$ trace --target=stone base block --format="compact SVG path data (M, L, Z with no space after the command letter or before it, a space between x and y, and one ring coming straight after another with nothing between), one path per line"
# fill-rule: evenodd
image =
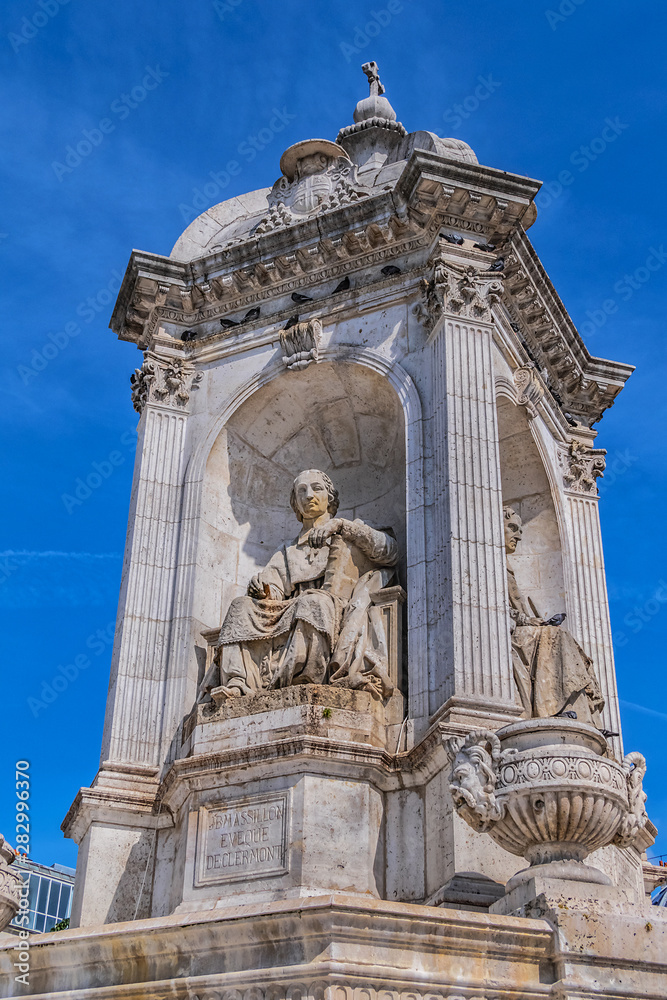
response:
M565 879L555 879L537 875L520 883L490 905L489 911L498 914L520 916L533 916L546 917L553 911L564 908L588 911L594 904L603 904L608 912L623 912L623 906L627 907L627 900L623 894L612 885L597 884Z
M667 996L667 910L645 903L638 905L631 902L621 890L612 885L549 877L539 873L516 883L505 896L490 906L490 913L522 918L546 920L554 931L552 965L554 981L552 992L560 1000L578 1000L591 997L633 1000L659 995L662 989Z
M426 901L426 905L454 907L464 910L473 911L488 911L490 906L502 897L505 893L504 885L476 872L459 872Z
M251 696L228 699L219 706L209 703L198 705L184 725L184 751L188 756L235 748L255 746L273 740L301 735L313 735L330 739L379 747L395 751L403 714L403 696L397 690L385 704L368 692L329 685L299 685Z
M29 997L33 1000L293 1000L479 1000L637 1000L663 1000L667 993L667 914L645 914L634 909L622 916L564 909L556 928L551 920L486 914L332 894L307 899L243 906L37 935L30 939L30 968L27 985L15 981L15 938L0 940L0 995L4 998Z

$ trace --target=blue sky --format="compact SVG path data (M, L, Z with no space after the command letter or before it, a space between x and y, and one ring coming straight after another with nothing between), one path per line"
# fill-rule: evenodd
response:
M142 359L133 345L119 343L106 325L132 247L167 255L198 203L212 203L274 182L283 149L311 135L333 139L367 89L360 63L375 58L395 109L408 130L423 129L468 140L482 163L546 181L531 239L592 354L636 364L637 371L600 426L599 445L608 449L609 472L602 485L601 509L626 747L646 753L649 814L667 832L663 634L667 620L666 532L661 499L666 487L664 315L667 231L663 158L665 150L664 9L650 0L532 0L380 0L375 3L236 0L116 0L112 5L54 0L3 0L0 58L4 97L0 111L0 253L4 367L3 540L0 544L0 630L6 709L0 764L0 832L13 839L14 762L30 761L33 859L74 865L77 851L58 828L79 787L90 783L97 769L132 472L135 415L130 402L129 375ZM101 483L78 503L62 500L96 469ZM277 108L283 129L266 135ZM50 691L54 696L44 709L32 703ZM489 96L473 99L482 77ZM665 835L652 853L667 852ZM227 177L230 159L242 169Z

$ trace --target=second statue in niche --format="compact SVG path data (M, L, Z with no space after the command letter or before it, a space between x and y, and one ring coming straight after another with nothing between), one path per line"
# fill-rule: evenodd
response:
M537 615L520 592L513 570L507 565L510 624L514 677L525 718L547 718L574 712L578 720L601 728L600 714L605 704L591 660L570 633L562 625L565 615L557 615L547 620ZM522 520L512 507L504 506L505 549L508 556L513 554L522 535Z
M371 597L390 583L398 557L397 543L390 529L376 530L358 519L353 521L336 517L339 504L338 493L328 475L318 470L306 470L295 478L289 502L302 527L296 539L283 543L266 567L249 581L247 596L237 597L231 603L220 632L219 647L212 666L203 681L201 698L210 695L217 704L228 698L259 693L269 689L307 683L320 684L329 683L368 690L377 697L388 698L394 689L388 673L383 625Z

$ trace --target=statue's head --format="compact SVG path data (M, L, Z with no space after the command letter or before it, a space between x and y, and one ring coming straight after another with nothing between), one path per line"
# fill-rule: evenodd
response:
M522 521L520 517L510 505L503 508L504 518L504 529L505 549L508 554L513 554L522 535Z
M295 478L290 495L290 504L300 522L305 517L309 520L313 520L328 512L331 516L335 516L339 505L338 493L329 476L319 470L311 469L302 472Z

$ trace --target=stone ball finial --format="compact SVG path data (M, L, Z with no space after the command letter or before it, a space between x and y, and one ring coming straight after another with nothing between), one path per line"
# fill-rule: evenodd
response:
M386 97L379 95L372 95L359 101L353 113L353 118L356 124L374 118L379 118L388 121L396 121L396 113Z

